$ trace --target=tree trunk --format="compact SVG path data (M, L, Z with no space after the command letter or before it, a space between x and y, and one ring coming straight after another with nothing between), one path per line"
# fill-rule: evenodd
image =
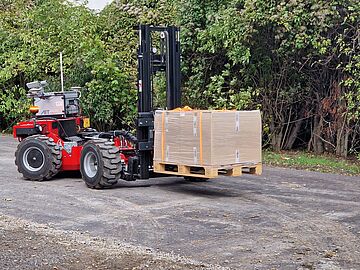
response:
M298 120L293 126L285 144L284 149L289 150L293 148L293 145L295 141L300 130L301 126L303 122L303 120Z
M348 153L348 149L349 137L350 133L348 129L347 128L343 129L345 130L341 129L337 132L337 138L336 151L336 155L347 158Z
M318 115L314 117L314 128L312 137L313 141L313 148L316 154L322 154L324 151L324 143L321 139L323 127L323 120L321 116Z
M283 129L281 124L280 126L281 128L275 124L274 120L272 118L269 128L270 128L271 144L272 148L276 151L280 151L281 150L281 146L283 134Z
M271 143L274 150L277 151L277 152L281 150L281 145L283 134L282 135L282 130L278 132L274 132L273 135L272 139L272 143Z

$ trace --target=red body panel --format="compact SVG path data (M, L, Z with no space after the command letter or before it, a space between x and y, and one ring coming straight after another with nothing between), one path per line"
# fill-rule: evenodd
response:
M59 120L47 119L37 119L36 121L36 125L41 126L42 130L41 134L47 135L48 137L52 137L56 142L57 140L55 139L59 139L59 135L58 130L57 128L53 129L52 126L53 123L58 121ZM34 128L34 121L22 121L24 122L19 122L17 125L13 126L13 135L16 139L17 138L16 134L16 130L19 128ZM75 120L76 124L80 129L81 122L83 117L73 117L69 118L66 118L66 120Z
M72 151L69 155L63 148L62 153L62 165L61 170L65 171L76 170L80 170L80 162L81 152L83 147L81 146L74 146L73 148L72 146Z
M61 171L73 171L80 170L80 162L81 152L84 146L73 146L69 154L64 148L64 143L63 139L59 135L58 128L53 128L53 123L60 120L54 119L36 119L36 125L42 128L41 134L45 135L53 139L55 143L62 146L62 164ZM120 150L120 157L122 161L126 164L128 164L128 158L134 155L134 148L132 144L122 137L114 138L114 143ZM19 123L13 127L13 136L21 142L22 138L17 136L16 130L22 128L34 128L34 121L25 121ZM82 117L72 117L70 118L66 118L66 120L75 120L80 129L81 125Z

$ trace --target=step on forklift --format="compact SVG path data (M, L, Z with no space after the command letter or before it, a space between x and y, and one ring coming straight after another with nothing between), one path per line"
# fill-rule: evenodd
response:
M31 120L18 123L13 128L13 136L20 141L15 154L15 163L25 179L39 181L51 179L60 171L69 171L80 170L83 179L88 187L98 189L112 186L120 179L131 181L162 176L153 172L154 128L153 83L154 74L164 71L166 80L166 109L174 109L181 106L180 75L180 51L179 28L173 26L161 27L146 25L140 25L137 30L139 35L138 60L138 113L136 123L136 136L132 135L128 130L118 130L103 132L90 128L89 119L81 115L80 104L79 100L81 95L78 88L73 88L69 91L55 92L46 92L47 83L45 81L28 83L28 97L34 101L29 111L34 115ZM153 46L156 41L159 51Z

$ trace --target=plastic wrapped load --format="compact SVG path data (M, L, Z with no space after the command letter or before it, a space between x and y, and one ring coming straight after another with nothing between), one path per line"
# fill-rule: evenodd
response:
M155 112L155 116L154 161L172 164L178 164L208 166L220 166L238 164L257 164L261 163L262 157L261 153L262 145L262 128L260 111L219 111L213 110L165 111L160 110Z

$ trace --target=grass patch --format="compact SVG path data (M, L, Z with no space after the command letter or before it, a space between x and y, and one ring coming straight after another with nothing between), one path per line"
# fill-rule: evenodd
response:
M280 153L269 151L263 151L263 160L265 164L275 166L286 167L316 171L328 173L333 173L347 175L360 175L360 161L354 160L350 160L341 158L331 155L317 155L305 152L280 152Z

